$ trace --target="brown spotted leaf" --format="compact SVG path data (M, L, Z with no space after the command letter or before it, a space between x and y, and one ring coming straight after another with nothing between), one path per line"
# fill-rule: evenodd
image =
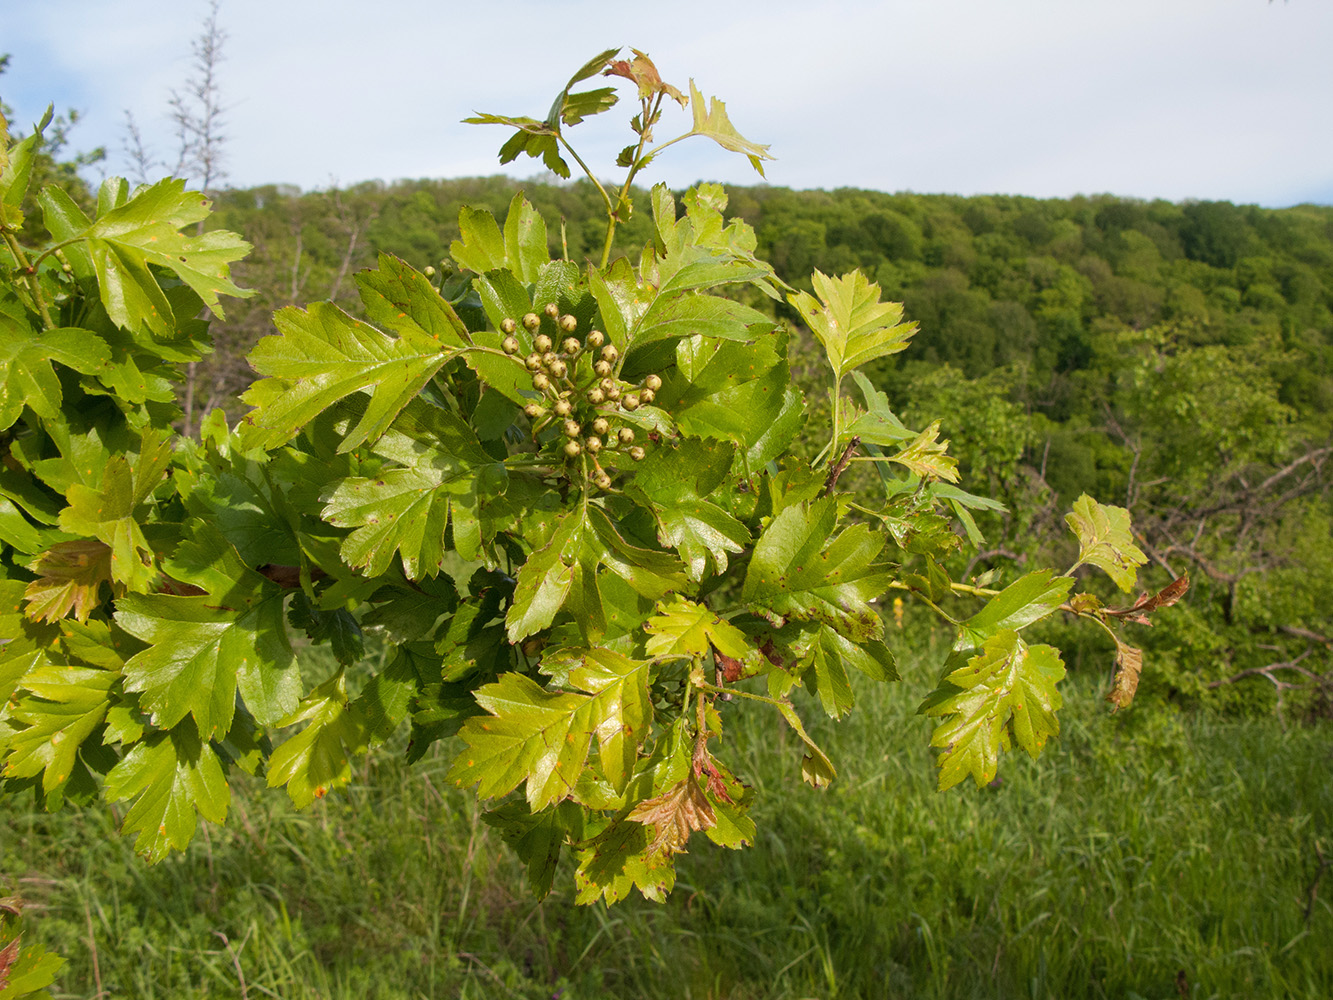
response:
M1135 696L1143 665L1143 654L1140 649L1124 644L1117 638L1116 672L1111 689L1106 696L1107 701L1112 703L1114 711L1129 707Z
M683 853L691 832L708 830L717 824L713 808L704 791L692 776L688 776L661 794L642 801L627 815L628 819L653 828L655 835L649 848L650 852Z
M1191 584L1186 572L1155 594L1143 593L1132 607L1119 609L1106 609L1106 614L1133 623L1151 626L1150 614L1155 611L1175 604L1186 592Z
M76 539L55 544L29 566L40 577L28 584L24 595L28 603L24 613L30 620L54 622L72 615L80 622L86 622L90 613L99 603L99 592L103 583L111 584L111 548L104 542L94 539Z

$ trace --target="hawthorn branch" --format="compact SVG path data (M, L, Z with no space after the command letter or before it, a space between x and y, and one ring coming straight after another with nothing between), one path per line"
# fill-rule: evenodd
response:
M842 455L831 469L822 492L821 496L825 497L830 496L838 480L850 463L855 452L860 444L860 436L853 436L849 441Z

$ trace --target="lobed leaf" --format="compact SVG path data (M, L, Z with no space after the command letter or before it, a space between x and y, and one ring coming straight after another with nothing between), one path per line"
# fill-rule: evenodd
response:
M1101 504L1084 493L1074 504L1072 512L1066 515L1066 522L1079 539L1080 553L1076 567L1085 563L1099 567L1125 592L1132 590L1137 574L1137 567L1146 564L1147 557L1133 542L1129 513L1125 508Z
M939 789L948 789L970 774L979 787L995 778L1000 750L1014 741L1036 759L1048 739L1060 730L1055 712L1063 703L1055 685L1064 677L1065 669L1057 650L1049 646L1028 646L1014 630L1004 630L987 639L980 652L946 675L936 690L921 704L918 713L941 719L932 735L931 745L939 749Z

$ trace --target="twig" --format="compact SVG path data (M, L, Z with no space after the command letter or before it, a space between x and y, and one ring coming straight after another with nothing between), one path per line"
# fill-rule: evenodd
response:
M849 441L842 455L830 471L821 496L826 497L831 494L838 480L850 462L854 453L859 446L860 442L859 436L853 436Z

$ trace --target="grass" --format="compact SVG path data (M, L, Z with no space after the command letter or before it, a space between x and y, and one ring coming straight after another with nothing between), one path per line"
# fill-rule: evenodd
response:
M228 826L199 835L190 851L149 868L134 856L106 807L46 815L11 801L0 806L0 870L19 879L35 935L70 959L55 996L111 998L628 998L1022 998L1327 997L1333 994L1333 876L1318 861L1333 856L1333 727L1282 729L1274 722L1177 716L1158 708L1107 717L1091 678L1068 681L1061 739L1037 763L1009 755L997 786L936 794L924 721L912 714L930 672L918 666L901 686L860 689L862 703L848 721L815 726L841 773L825 794L800 785L798 744L776 719L732 702L725 756L758 787L758 843L743 852L722 852L698 837L680 862L678 888L664 906L635 900L609 908L572 906L567 871L547 901L532 900L517 862L482 820L474 800L446 785L447 747L408 770L387 752L367 762L349 790L302 813L253 782L239 780Z

